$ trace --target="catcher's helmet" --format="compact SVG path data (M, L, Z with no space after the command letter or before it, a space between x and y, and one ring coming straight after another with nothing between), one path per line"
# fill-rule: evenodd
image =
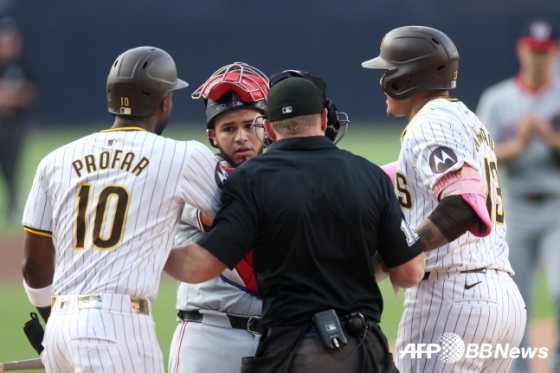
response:
M112 66L107 79L107 96L109 112L116 115L137 116L147 116L153 114L164 97L171 91L188 87L186 82L177 78L176 66L171 56L163 50L153 47L138 47L124 52L116 59Z
M381 80L382 90L392 98L402 100L421 92L431 90L441 90L454 89L456 85L459 57L458 51L452 40L442 32L433 28L421 26L407 26L394 29L386 34L382 41L379 56L375 58L362 63L363 68L387 70ZM411 79L407 79L410 75Z
M264 114L266 110L266 97L268 93L268 78L259 70L243 62L236 62L218 69L208 80L192 93L191 98L196 99L202 98L205 100L207 128L212 128L214 124L214 120L216 116L225 112L232 110L244 108L250 108L255 109Z

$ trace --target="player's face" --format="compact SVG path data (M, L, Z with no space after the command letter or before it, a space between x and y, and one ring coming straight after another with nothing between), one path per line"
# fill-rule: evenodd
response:
M387 111L386 112L388 116L393 117L400 117L407 116L408 112L407 111L408 105L405 100L398 100L394 99L387 95L386 96Z
M0 60L6 63L14 61L18 56L20 54L21 42L18 34L10 31L0 32Z
M536 49L524 44L518 45L518 55L521 69L533 78L539 80L544 76L548 76L553 69L556 60L558 56L558 47L552 47L544 49Z
M237 109L222 114L217 117L214 122L214 128L208 129L208 135L224 155L237 166L249 159L261 153L264 148L254 132L254 128L251 126L255 117L261 114L259 111L252 109ZM258 137L262 139L264 135L264 128L257 128ZM258 123L263 123L260 118Z

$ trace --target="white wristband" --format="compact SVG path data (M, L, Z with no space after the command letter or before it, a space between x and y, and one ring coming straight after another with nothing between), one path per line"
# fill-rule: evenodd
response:
M23 285L28 297L29 301L36 307L51 307L52 288L52 284L46 287L40 289L36 289L29 287L24 278Z

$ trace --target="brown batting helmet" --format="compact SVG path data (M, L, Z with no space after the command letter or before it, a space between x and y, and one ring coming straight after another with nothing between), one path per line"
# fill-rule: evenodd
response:
M450 38L442 32L433 28L421 26L405 26L393 30L386 34L382 41L379 56L375 58L362 63L363 68L385 70L381 83L383 91L392 98L402 100L421 92L432 90L444 90L456 88L459 55L456 46Z
M107 79L107 96L109 112L116 115L133 116L147 116L152 115L165 96L171 91L188 87L186 82L177 78L176 66L171 56L166 52L158 48L145 46L131 49L124 52L116 59L112 66Z

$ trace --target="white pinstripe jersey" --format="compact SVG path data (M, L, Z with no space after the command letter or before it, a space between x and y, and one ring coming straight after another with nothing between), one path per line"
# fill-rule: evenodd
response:
M162 137L135 127L107 130L84 137L53 151L40 162L24 211L23 224L26 230L36 234L51 235L56 249L56 258L53 293L63 295L97 293L115 293L151 299L156 299L162 270L172 245L176 226L184 204L194 205L212 218L219 207L221 169L211 151L201 143L194 141L178 141Z
M453 171L459 171L465 162L478 171L483 189L487 194L487 205L493 225L491 233L482 239L467 232L451 243L426 253L426 271L459 271L480 268L494 268L513 273L508 258L508 247L505 240L506 228L493 140L479 119L462 102L452 99L434 99L425 104L406 127L401 139L401 149L398 159L395 189L406 220L414 229L430 215L439 202L433 190L434 185L445 175Z

